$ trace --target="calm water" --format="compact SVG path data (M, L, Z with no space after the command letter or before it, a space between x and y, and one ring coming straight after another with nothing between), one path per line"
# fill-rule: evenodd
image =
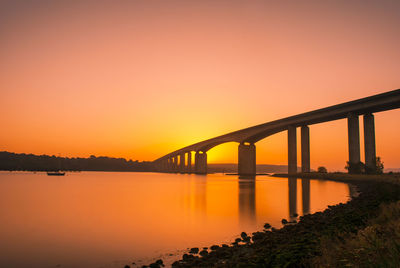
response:
M275 227L280 227L282 218L289 219L292 213L304 214L324 210L327 206L348 201L350 189L346 184L326 181L263 177L258 177L254 180L240 179L236 176L212 175L207 176L147 173L88 172L67 173L65 177L49 177L44 173L0 172L0 267L122 267L133 262L139 264L148 263L158 258L173 260L180 256L187 247L200 247L232 242L243 231L250 233L261 229L266 221Z

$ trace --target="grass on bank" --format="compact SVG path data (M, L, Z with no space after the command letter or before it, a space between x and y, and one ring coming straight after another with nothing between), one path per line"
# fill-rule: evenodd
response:
M379 216L370 220L368 225L364 228L359 230L356 234L347 233L343 236L332 239L325 239L321 241L320 245L322 256L314 258L310 266L319 267L400 267L400 201L388 204L382 204L380 207L380 212Z
M283 174L274 174L271 176L278 177L283 177L287 178L289 176L293 176L299 178L321 179L339 181L345 182L352 181L367 181L384 182L396 184L400 185L400 173L372 174L368 175L364 174L359 174L337 173L324 173L312 172L310 173L296 173L295 175Z

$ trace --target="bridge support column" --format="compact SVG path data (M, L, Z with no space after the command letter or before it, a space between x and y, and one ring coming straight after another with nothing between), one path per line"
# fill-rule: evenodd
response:
M154 163L153 162L153 167L157 172L161 172L160 163L158 162Z
M167 168L166 164L166 160L164 158L161 162L162 170L160 171L165 172L166 172Z
M165 158L162 162L162 172L167 172L168 170L168 164L166 159Z
M244 144L240 143L238 149L238 174L241 175L255 175L256 173L256 148L254 144Z
M190 151L188 152L187 153L187 173L191 174L189 173L191 173L192 165L191 161L192 155Z
M185 171L185 153L181 153L183 154L180 154L179 158L180 158L179 168L179 172L181 173L185 173L186 169Z
M195 168L196 174L207 174L207 156L206 152L203 152L197 151L195 155Z
M288 174L296 174L297 172L297 144L296 127L292 126L289 126L288 129Z
M365 164L366 172L374 172L376 167L376 152L375 137L374 116L373 114L366 114L363 116L364 126L364 134L365 156Z
M170 159L169 172L173 173L174 171L174 159L172 156Z
M173 170L173 161L172 163L173 159L172 158L168 158L168 172L172 172Z
M348 117L348 135L349 157L349 173L359 173L361 172L360 165L360 149L359 128L359 122L358 115L353 114L349 114Z
M178 156L174 156L174 171L175 173L178 172L179 167L178 164Z
M301 154L302 168L302 172L305 173L309 173L310 171L310 146L309 127L307 126L302 126L301 129Z

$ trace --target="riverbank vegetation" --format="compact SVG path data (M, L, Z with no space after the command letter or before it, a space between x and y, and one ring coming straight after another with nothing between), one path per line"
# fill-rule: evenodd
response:
M384 165L380 157L375 157L374 161L374 165L372 167L368 167L362 162L361 161L357 163L351 163L347 160L345 168L349 173L354 174L383 174L384 166Z
M399 267L400 251L400 192L399 177L376 175L365 176L360 175L342 176L338 175L328 178L350 183L358 189L359 195L345 204L330 206L324 211L299 217L298 223L282 221L286 225L280 229L274 229L267 223L264 230L249 235L244 233L230 245L215 245L207 249L185 254L182 259L173 263L172 267L345 267ZM159 267L155 262L151 267ZM323 174L328 176L333 174Z
M153 167L151 162L143 162L128 160L121 158L114 158L101 156L97 157L93 155L88 158L73 158L44 155L24 154L19 154L8 152L0 152L0 170L15 171L50 171L54 170L77 171L152 171Z
M316 257L312 262L312 266L317 267L400 267L400 201L381 205L378 217L371 219L365 228L360 229L356 234L350 234L346 237L334 239L328 239L321 241L321 256Z

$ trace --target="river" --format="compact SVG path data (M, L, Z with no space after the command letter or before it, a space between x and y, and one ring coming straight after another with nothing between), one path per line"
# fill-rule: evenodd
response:
M52 267L73 268L88 267L121 268L134 262L138 265L147 264L159 258L165 259L168 263L178 258L190 247L206 247L215 244L230 243L244 231L249 234L262 229L265 222L277 228L281 227L282 218L290 220L295 213L301 215L324 210L329 205L348 202L351 188L346 184L337 182L302 179L277 178L268 176L258 176L254 179L218 174L200 175L122 172L71 172L62 177L50 177L42 172L0 172L0 267L20 267L41 268Z

